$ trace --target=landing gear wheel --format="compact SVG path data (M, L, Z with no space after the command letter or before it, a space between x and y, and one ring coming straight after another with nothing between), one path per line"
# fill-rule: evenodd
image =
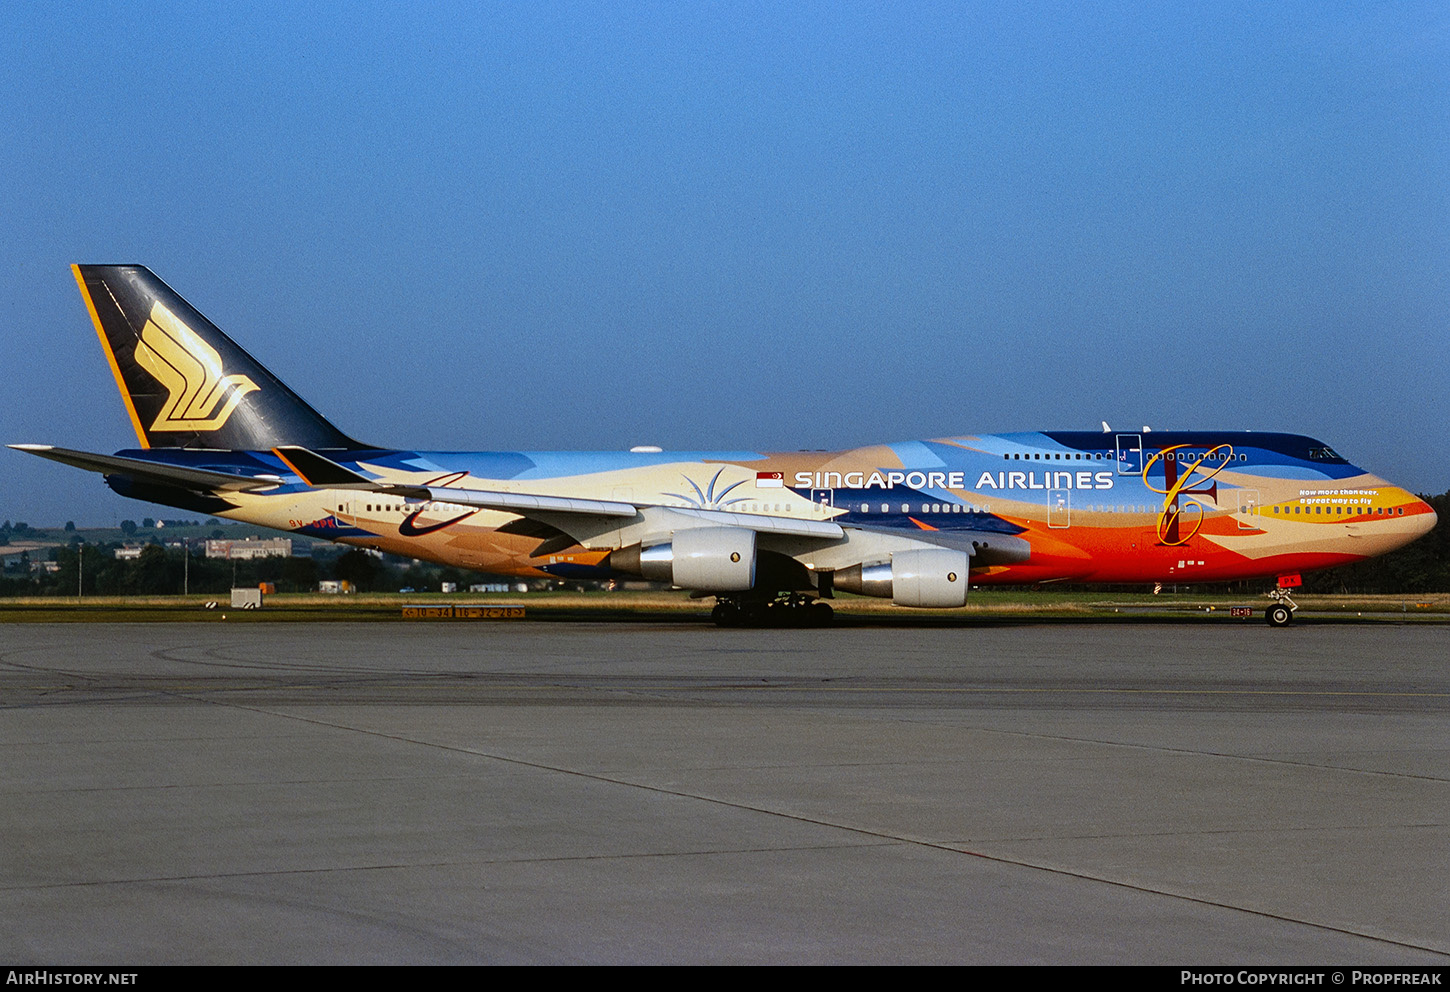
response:
M711 619L718 627L737 627L742 625L742 611L737 604L727 601L721 601L716 604L711 613Z
M797 596L772 600L752 599L743 602L730 599L719 599L712 610L711 619L719 627L771 628L824 627L832 625L834 615L832 608L827 604Z
M770 626L773 618L771 604L760 600L748 602L741 607L741 626L753 628L762 628Z
M1277 627L1286 627L1292 622L1293 612L1289 607L1281 603L1277 603L1268 607L1265 612L1265 619L1270 626Z

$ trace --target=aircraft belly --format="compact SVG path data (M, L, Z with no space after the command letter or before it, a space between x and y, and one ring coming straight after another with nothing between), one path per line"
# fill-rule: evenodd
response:
M527 577L551 577L550 567L591 569L597 567L608 551L593 551L575 546L541 558L532 558L531 554L541 541L537 536L501 532L493 527L473 526L467 521L459 521L432 529L435 524L446 523L447 517L435 521L424 516L413 521L411 534L402 534L397 522L354 516L348 519L350 524L370 531L369 535L340 538L339 542L480 572ZM512 515L492 514L512 519Z

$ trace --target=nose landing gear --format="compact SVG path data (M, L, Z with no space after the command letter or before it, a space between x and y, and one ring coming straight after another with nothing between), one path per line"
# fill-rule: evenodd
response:
M1294 613L1298 609L1287 589L1280 587L1271 591L1268 595L1274 602L1265 610L1265 619L1270 626L1277 627L1284 627L1289 625L1292 621Z

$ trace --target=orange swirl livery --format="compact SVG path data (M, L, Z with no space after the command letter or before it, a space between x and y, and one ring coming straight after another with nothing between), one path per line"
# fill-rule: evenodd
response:
M1295 609L1286 591L1303 571L1353 562L1398 548L1433 528L1436 514L1420 498L1350 463L1327 445L1303 435L1261 432L1038 432L960 435L827 452L687 451L416 451L365 445L339 430L150 271L139 265L77 265L73 271L138 440L138 447L106 455L35 443L12 447L96 473L122 495L353 545L498 574L592 578L643 577L715 597L714 619L721 624L828 623L837 591L887 598L905 608L961 608L972 585L1065 581L1135 583L1261 579L1277 588L1266 619L1286 625Z

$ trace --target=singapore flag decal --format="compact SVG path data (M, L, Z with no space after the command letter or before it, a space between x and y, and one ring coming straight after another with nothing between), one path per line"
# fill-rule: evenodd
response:
M755 484L757 489L772 488L784 488L784 472L757 472Z

